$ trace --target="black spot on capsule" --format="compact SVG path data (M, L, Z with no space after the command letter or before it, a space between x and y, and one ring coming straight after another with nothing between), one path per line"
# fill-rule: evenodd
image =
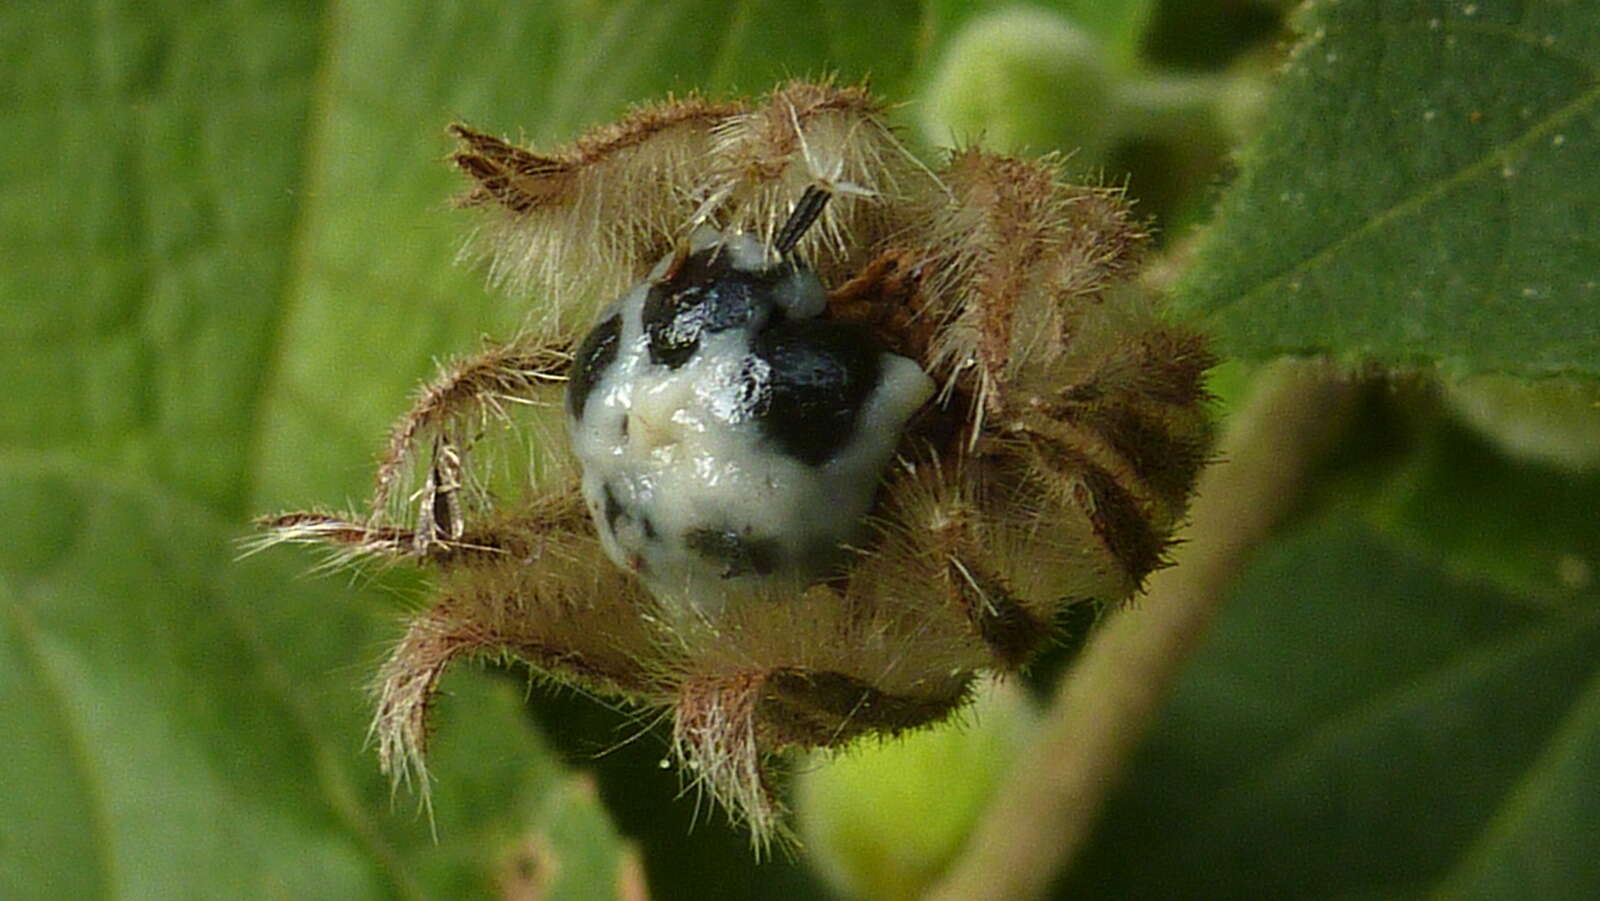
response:
M683 538L687 548L707 561L722 565L721 577L725 579L747 574L768 575L778 568L782 560L781 545L774 538L747 538L732 530L703 528L687 530Z
M746 362L739 391L767 438L783 452L812 466L828 461L851 442L862 405L881 380L881 351L867 333L856 327L823 320L804 320L779 324L756 337L752 344L753 357L761 363Z
M595 327L586 337L578 349L566 391L566 405L570 415L575 419L581 419L589 396L605 370L613 363L618 353L622 323L620 314L610 317Z
M678 369L697 352L702 335L753 325L759 327L776 309L771 297L777 283L793 274L788 263L757 272L734 267L730 255L718 246L694 253L665 281L652 285L642 306L641 317L652 363Z

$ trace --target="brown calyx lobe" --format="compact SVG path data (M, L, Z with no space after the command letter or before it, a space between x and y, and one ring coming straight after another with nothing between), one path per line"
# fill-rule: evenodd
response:
M526 213L542 206L572 201L574 181L581 171L645 145L669 129L685 125L706 128L748 109L743 103L716 103L694 95L634 109L617 121L596 128L565 149L546 154L536 154L497 137L456 122L448 130L461 146L449 159L476 183L456 201L462 208L496 203L515 213Z

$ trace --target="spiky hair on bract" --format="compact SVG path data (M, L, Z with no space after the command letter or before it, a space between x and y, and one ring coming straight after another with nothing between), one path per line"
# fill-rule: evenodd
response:
M450 365L392 430L369 510L354 514L292 513L265 520L270 540L320 543L346 558L411 562L431 573L433 600L413 621L377 678L375 729L381 765L396 778L425 777L426 719L441 672L460 659L520 660L554 681L660 713L672 723L672 752L688 774L749 827L759 849L786 833L778 770L786 750L841 747L864 735L888 736L941 721L963 706L978 672L1015 673L1046 643L1068 606L1122 603L1161 565L1212 441L1202 375L1214 360L1201 336L1162 320L1148 299L1119 288L1136 266L1147 237L1118 189L1066 184L1054 160L1005 157L967 146L930 169L901 147L879 101L863 87L794 80L755 100L674 99L640 107L553 152L533 152L460 124L450 128L460 145L452 160L471 180L458 204L482 212L474 248L495 283L535 302L524 332ZM852 324L929 374L938 390L907 424L858 538L840 550L844 562L806 584L776 584L728 605L672 611L606 556L580 488L580 463L539 411L557 407L580 340L600 311L659 266L678 267L698 229L748 233L773 248L797 204L822 198L821 212L792 249L828 291L823 319Z

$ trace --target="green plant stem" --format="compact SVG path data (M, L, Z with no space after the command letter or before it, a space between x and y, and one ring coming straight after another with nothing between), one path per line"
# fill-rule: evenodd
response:
M1037 738L1022 754L988 806L963 853L927 897L947 901L1038 898L1086 841L1105 797L1117 783L1128 756L1140 740L1244 563L1297 503L1305 476L1344 431L1354 405L1357 383L1337 376L1328 366L1284 363L1264 372L1250 400L1234 417L1221 446L1221 460L1203 475L1177 564L1152 576L1145 599L1110 616L1063 679Z
M1116 87L1114 98L1119 133L1125 136L1178 137L1217 131L1221 107L1237 79L1227 75L1205 76L1146 74L1128 78Z

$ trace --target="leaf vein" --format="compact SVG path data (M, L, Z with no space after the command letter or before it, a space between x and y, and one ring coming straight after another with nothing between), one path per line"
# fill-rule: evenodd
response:
M1534 625L1498 640L1486 642L1446 661L1441 666L1418 673L1322 722L1288 742L1263 762L1217 792L1213 808L1228 807L1227 798L1234 802L1259 796L1262 786L1295 769L1297 762L1326 748L1342 737L1400 706L1439 690L1440 686L1489 668L1511 656L1532 653L1548 643L1557 642L1577 631L1600 627L1600 613L1589 612L1584 615Z
M68 746L68 754L80 776L90 811L89 831L93 834L93 845L97 850L93 863L100 874L99 883L105 887L104 897L113 898L119 895L115 888L115 854L104 779L91 752L84 728L69 713L67 699L68 694L59 677L50 667L39 644L37 628L13 593L5 590L10 599L4 606L23 647L23 656L34 671L38 681L49 695L47 708L55 712ZM0 588L9 588L1 583Z
M1563 753L1574 743L1600 727L1600 672L1596 673L1574 701L1568 713L1553 731L1542 752L1508 792L1496 815L1489 818L1484 828L1463 854L1458 863L1441 881L1433 898L1452 898L1471 894L1468 883L1473 875L1487 869L1487 859L1498 842L1515 834L1535 807Z

